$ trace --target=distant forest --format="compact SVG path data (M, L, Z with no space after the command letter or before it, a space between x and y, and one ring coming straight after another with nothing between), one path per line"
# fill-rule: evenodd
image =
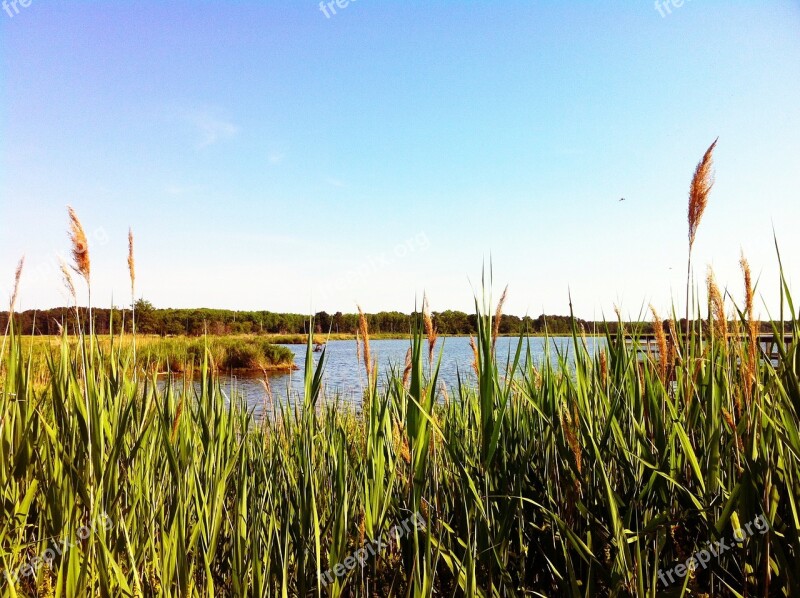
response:
M136 326L139 333L165 336L186 335L190 336L236 334L300 334L308 332L308 316L301 314L285 314L266 311L239 311L216 309L158 309L146 300L136 302ZM75 308L60 307L44 310L31 310L15 313L15 325L22 334L49 335L58 334L63 324L69 326L69 332L73 332L75 321ZM503 314L499 328L500 334L541 333L562 334L571 332L570 316L555 316L521 317ZM433 323L440 335L476 334L476 315L457 311L432 312ZM394 311L367 314L370 332L378 334L404 334L410 332L413 315ZM315 333L354 333L358 325L358 314L337 312L332 314L324 312L315 313ZM113 326L113 332L120 333L124 321L125 331L130 331L131 310L95 308L93 314L96 334L108 334ZM593 322L577 319L578 327L588 334L595 332L616 331L617 322ZM80 308L79 312L84 329L89 322L86 308ZM644 333L653 331L650 322L640 322L638 330ZM0 327L5 330L8 319L8 312L0 312Z

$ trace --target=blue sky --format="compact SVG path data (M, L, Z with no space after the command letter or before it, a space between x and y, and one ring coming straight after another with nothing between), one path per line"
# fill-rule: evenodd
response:
M652 2L397 2L358 0L326 17L315 2L72 2L34 0L0 15L0 289L7 296L18 256L27 255L21 308L65 304L55 256L68 250L65 204L74 205L89 232L96 304L128 303L127 226L136 234L137 292L158 306L199 306L286 311L353 311L357 300L368 311L395 309L408 312L426 290L434 309L470 309L483 262L493 259L496 292L509 283L508 313L567 313L570 290L579 316L611 316L616 303L635 316L649 302L666 312L673 299L681 309L686 261L686 197L694 166L715 136L717 181L697 239L695 261L698 281L709 263L737 299L742 293L737 259L744 249L771 306L777 295L773 225L791 278L799 266L800 183L800 2L689 0L662 17Z

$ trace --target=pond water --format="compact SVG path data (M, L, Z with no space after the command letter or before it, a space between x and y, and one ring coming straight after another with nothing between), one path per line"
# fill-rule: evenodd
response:
M356 340L332 341L327 343L324 382L325 399L329 401L337 400L358 403L361 399L365 377L363 364L357 361ZM457 386L458 375L472 383L475 378L472 369L473 353L467 337L444 337L437 342L435 360L443 346L439 378L447 387L449 392ZM306 349L306 345L283 345L295 353L295 364L302 369L287 373L270 374L270 385L275 401L294 403L303 397L303 367ZM258 419L262 415L266 396L262 381L258 378L222 375L220 379L223 390L227 395L241 396ZM379 385L393 366L402 376L405 361L405 356L411 342L407 339L397 340L373 340L370 344L373 359L377 359L379 371ZM553 337L549 339L551 347L550 356L553 363L557 363L559 353L573 363L574 357L572 337ZM497 340L496 351L501 364L512 358L519 342L517 338L501 337ZM545 359L545 338L533 337L528 340L531 356L537 366ZM605 338L587 337L587 346L592 353L605 344ZM313 353L314 363L318 362L321 353Z

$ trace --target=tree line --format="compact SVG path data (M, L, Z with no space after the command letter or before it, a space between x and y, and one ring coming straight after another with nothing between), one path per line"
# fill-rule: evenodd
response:
M241 311L203 308L191 309L156 308L147 300L138 300L135 305L137 333L165 336L185 335L189 336L239 334L307 334L309 320L308 315L265 311ZM70 333L74 333L76 325L76 308L59 307L50 309L24 311L15 314L15 329L25 335L57 335L63 326L67 326ZM537 317L508 315L501 316L499 334L515 335L523 333L538 334L569 334L572 330L572 320L569 316L541 315ZM477 315L451 310L432 313L433 322L440 335L464 335L477 333ZM414 314L391 311L366 314L370 331L376 334L407 334L411 329ZM94 308L91 313L96 334L118 333L131 330L131 309ZM353 334L358 326L358 314L337 312L333 314L322 311L315 314L315 332ZM576 318L578 329L590 334L617 331L617 322L592 322ZM89 316L87 308L78 308L77 312L83 329L88 330ZM647 322L632 323L643 333L652 332L652 325ZM8 312L0 312L0 326L5 331L8 321Z
M136 326L137 332L164 336L183 335L191 336L237 334L304 334L308 332L308 314L280 313L268 311L242 311L202 308L190 309L156 308L147 300L140 300L135 303ZM24 311L15 313L15 329L25 335L57 335L64 325L71 334L76 330L76 311L82 327L88 331L89 315L87 308L56 308ZM512 315L502 315L499 329L501 334L532 333L543 333L546 327L552 334L571 332L570 318L565 316L520 317ZM438 333L444 335L475 334L477 330L477 315L451 310L432 313L432 318ZM395 311L384 311L366 315L371 333L379 334L407 334L411 329L414 315ZM124 329L131 332L131 309L94 308L91 313L96 334L120 333ZM332 314L322 311L315 314L315 333L354 333L358 327L359 314L337 312ZM0 312L0 327L7 328L8 312ZM577 321L589 330L592 325L582 320Z

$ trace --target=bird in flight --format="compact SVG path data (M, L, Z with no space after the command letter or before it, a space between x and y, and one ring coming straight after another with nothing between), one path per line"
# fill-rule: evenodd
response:
M626 201L626 198L623 197L619 199L620 202L625 201Z

